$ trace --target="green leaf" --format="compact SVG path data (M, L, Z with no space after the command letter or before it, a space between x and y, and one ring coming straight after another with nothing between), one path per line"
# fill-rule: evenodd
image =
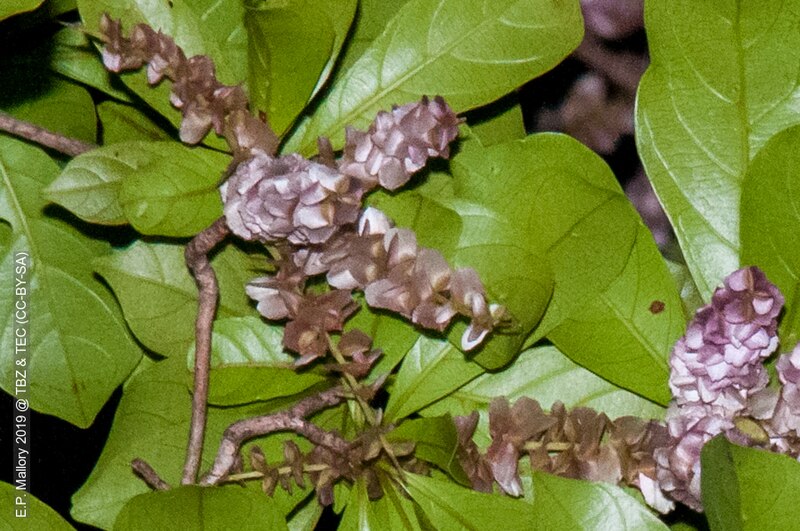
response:
M800 44L800 35L795 29L800 22L800 13L790 4L777 0L770 0L754 4L726 1L697 3L690 0L673 2L649 2L646 6L645 18L652 63L641 81L638 94L636 124L638 149L653 185L672 223L686 260L703 298L707 301L724 277L740 266L739 213L740 185L752 158L769 137L788 126L798 122L800 110L795 103L798 93L796 75L800 60L795 52Z
M191 148L176 142L152 142L135 141L109 145L80 155L69 162L60 176L46 191L47 197L88 221L107 224L123 224L126 220L142 233L169 236L192 236L208 226L222 214L221 200L217 187L221 174L229 160L228 156L200 147Z
M781 338L784 345L794 345L800 338L800 305L797 298L800 293L800 251L797 247L797 235L800 228L800 191L795 183L800 164L797 151L800 146L800 125L785 130L774 136L754 158L745 177L742 187L742 212L741 231L743 264L754 264L761 268L772 282L779 287L786 300L786 312L781 323Z
M406 490L414 500L422 509L434 527L443 531L468 529L473 530L491 529L516 530L530 530L536 525L533 508L524 500L511 498L503 495L480 493L445 480L408 473L406 473Z
M622 531L657 530L667 530L667 526L663 523L644 506L619 487L606 483L571 479L554 476L541 472L533 472L533 524L530 529L539 529L549 531L566 531L575 529L604 531L612 529Z
M682 302L683 302L684 312L687 317L692 316L704 303L695 283L688 268L685 264L666 259L665 261L679 291Z
M618 385L666 406L673 396L667 385L669 374L668 356L675 342L683 333L686 323L682 302L648 229L640 224L625 268L617 279L602 293L586 302L584 307L572 313L567 319L548 334L548 338L576 362Z
M573 139L563 135L539 134L517 141L484 148L472 144L452 160L457 197L479 204L504 222L486 228L476 227L463 232L515 243L546 255L555 278L555 286L551 301L529 344L547 335L569 356L601 376L654 400L665 402L670 398L665 385L669 374L666 359L673 342L683 330L684 317L680 299L673 281L650 234L620 188L608 166L595 154ZM664 310L655 314L649 310L654 301L664 302ZM486 270L487 274L496 274L503 262L496 258L495 267ZM625 353L625 366L619 362L620 351ZM549 264L532 264L543 271ZM634 364L638 370L628 370L628 364Z
M108 440L95 467L87 481L73 497L72 517L76 520L109 530L118 514L129 500L137 495L150 492L146 484L132 472L130 462L135 458L141 458L151 465L165 481L174 486L179 485L184 461L191 413L191 395L187 392L186 384L189 374L185 366L185 359L177 356L153 365L140 373L128 383L118 407ZM230 424L242 418L264 412L245 408L211 408L209 410L201 470L205 470L211 465L223 430Z
M500 372L483 374L444 398L421 411L424 416L436 416L449 413L453 415L467 415L476 410L481 413L482 421L478 429L480 439L488 443L488 407L494 397L503 396L514 402L522 397L529 397L538 401L544 409L549 409L555 401L561 401L567 408L588 407L604 413L613 419L625 415L660 419L664 418L664 408L616 386L602 379L576 364L552 346L542 346L529 349L521 353L513 363Z
M68 224L43 213L46 202L41 199L41 191L57 174L58 166L40 150L19 141L0 137L0 217L9 223L12 230L0 247L3 285L8 287L0 297L3 308L14 308L17 298L10 287L14 285L15 253L28 252L27 291L30 326L27 379L30 383L30 405L36 410L57 416L81 427L89 426L114 389L128 376L140 359L142 353L129 336L117 305L104 285L94 277L91 267L92 260L109 252L111 247L107 243L87 237ZM13 393L15 376L13 369L15 325L9 314L0 333L0 386Z
M45 529L53 531L72 530L75 529L53 509L28 492L17 490L15 486L5 482L0 482L0 506L4 507L0 515L0 528L16 531L37 531Z
M128 142L133 140L154 141L171 140L171 136L135 107L108 100L97 104L97 113L102 126L102 144L107 145L117 143Z
M17 14L34 10L42 4L44 0L5 0L0 8L0 20L3 20Z
M733 457L731 450L732 446L724 436L717 436L703 446L701 454L701 464L702 470L701 483L702 499L710 529L715 530L735 531L745 529L740 510L741 502L740 490Z
M310 99L324 68L332 54L335 35L328 16L319 16L320 6L308 2L289 2L279 7L249 10L245 21L248 37L250 98L255 108L266 113L271 125L280 137L285 132Z
M302 372L295 370L293 363L295 358L283 352L282 337L282 327L270 324L257 317L219 319L215 322L212 340L209 403L222 406L242 404L289 396L299 393L313 386L327 381L327 376L306 370ZM188 357L189 368L193 367L195 349L191 346Z
M196 529L221 531L231 529L256 531L266 529L276 530L288 529L282 516L264 496L237 486L217 487L182 486L171 490L151 492L137 496L130 500L121 511L114 525L114 531L139 531L145 529L156 531L165 531L174 529L177 521L183 529Z
M146 243L138 241L129 247L96 260L94 264L96 271L105 278L119 300L129 326L139 340L148 348L160 354L168 356L175 354L183 357L194 340L194 329L198 303L196 286L186 267L183 254L183 246L160 243ZM228 247L216 255L211 263L217 275L221 294L217 318L256 315L244 291L244 286L250 279L248 256L233 247Z
M208 55L214 60L218 79L226 85L240 84L247 79L247 60L246 33L244 29L244 5L240 0L171 0L167 2L154 2L147 0L78 0L78 8L85 25L91 31L98 31L101 14L107 11L112 18L121 19L126 36L137 23L145 23L173 38L189 57L196 55ZM170 83L164 82L154 87L147 83L144 71L123 73L120 78L137 95L176 126L180 123L180 113L169 103ZM205 141L210 145L227 149L227 145L212 133Z
M137 160L133 161L127 175L120 176L119 200L126 217L133 227L143 234L177 237L192 236L202 231L222 215L222 203L218 187L221 175L230 161L230 156L199 147L190 148L176 142L152 142L154 143L118 144L109 147L112 153L119 153L130 148L137 150Z
M397 0L389 3L384 0L359 0L358 8L353 27L342 57L339 72L334 78L334 82L339 78L341 73L346 71L363 53L386 28L388 23L409 0Z
M90 143L96 143L97 127L93 100L87 90L73 83L54 77L36 78L21 84L16 90L25 92L16 95L14 104L2 107L4 111L19 119L30 122L60 134ZM3 99L10 98L15 94L13 88L10 94L5 94Z
M128 92L124 90L124 86L113 78L103 65L96 51L85 34L77 28L67 27L56 33L53 37L53 43L50 52L50 69L66 77L97 89L121 101L130 102L131 99Z
M290 138L286 151L298 151L308 154L316 150L316 137L323 135L331 138L335 146L341 146L346 125L362 127L368 124L379 110L387 109L392 105L418 100L421 95L442 95L458 113L491 102L554 66L578 45L583 35L579 2L554 3L546 0L441 0L437 2L413 0L405 5L392 20L386 30L334 85L305 128Z
M800 487L800 464L789 456L757 449L741 447L730 443L720 436L707 443L704 447L701 456L703 474L701 479L703 502L712 531L741 529L748 530L796 530L800 510L795 502L795 494Z
M392 386L384 417L389 421L398 420L449 394L485 371L477 364L467 360L461 352L446 341L421 336L404 358L395 382Z
M370 500L367 492L366 483L363 479L358 479L351 490L349 498L338 529L342 531L403 530L421 530L422 528L415 512L414 504L396 490L397 488L393 482L385 481L380 482L384 490L384 495L378 500Z
M415 442L415 457L436 465L464 486L470 487L470 481L457 459L456 454L458 446L458 434L452 418L449 414L436 417L422 418L407 420L386 435L387 440L394 441L410 440Z

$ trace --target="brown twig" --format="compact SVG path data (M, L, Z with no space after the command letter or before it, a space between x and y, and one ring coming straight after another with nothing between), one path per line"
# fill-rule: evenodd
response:
M198 234L190 241L185 250L186 262L194 277L199 290L198 299L198 312L195 329L196 337L194 383L190 432L182 481L183 485L195 483L201 460L207 413L207 403L212 333L213 322L216 312L219 292L217 280L209 259L208 254L229 235L230 231L223 216L206 229Z
M73 157L96 148L98 146L59 134L25 121L16 118L6 113L0 112L0 130L5 131L16 136L55 150L59 152Z
M148 463L139 458L134 458L131 463L131 466L135 473L141 477L145 482L149 486L154 490L170 490L170 485L164 481Z
M287 411L251 418L236 422L225 430L212 468L200 481L200 485L214 485L222 481L233 467L243 442L255 437L281 431L292 431L303 436L312 443L330 448L338 453L346 453L349 448L349 443L336 434L322 429L302 418L341 403L347 396L342 387L336 387L303 399Z

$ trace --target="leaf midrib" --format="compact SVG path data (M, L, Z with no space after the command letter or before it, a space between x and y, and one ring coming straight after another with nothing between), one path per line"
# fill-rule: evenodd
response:
M381 89L372 96L361 102L356 108L369 109L405 82L414 77L424 68L448 54L464 41L482 29L487 25L495 23L514 6L524 0L516 0L492 18L485 18L476 26L460 34L460 36L445 47L438 49L440 53L431 55L428 51L428 47L430 36L430 28L426 37L424 59L418 64L410 69L387 85L383 85L383 70L387 49L380 50L380 61ZM354 113L352 109L342 114L319 135L330 136L331 131L341 129L349 120ZM379 39L388 38L390 43L397 33L397 23L392 28L393 32L390 38L388 32L378 37ZM369 48L356 63L348 70L347 74L354 70L370 52ZM430 17L431 22L447 0L440 0L439 4ZM307 147L309 139L305 138L301 144ZM400 19L396 19L399 24Z
M36 272L41 284L40 289L44 291L48 306L52 306L50 298L56 291L48 288L49 281L44 269L47 265L41 258L40 251L27 220L26 215L18 198L14 187L11 181L5 161L0 156L0 174L2 174L3 183L12 202L20 227L26 238L31 252L32 264L32 270ZM87 414L80 391L73 395L82 421L86 421L91 419ZM65 363L69 370L71 384L77 384L78 380L75 375L69 356L63 355ZM59 342L64 353L66 352L63 346L63 338L64 333L58 325L59 320L53 319L53 327L58 332ZM73 277L68 272L62 271L67 277ZM51 316L56 314L52 311Z

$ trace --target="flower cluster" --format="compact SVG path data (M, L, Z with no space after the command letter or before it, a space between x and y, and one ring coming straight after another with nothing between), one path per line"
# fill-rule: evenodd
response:
M394 190L406 184L411 175L424 167L429 157L449 157L449 143L457 137L459 120L441 97L436 97L432 102L425 97L421 102L394 108L391 113L380 111L368 131L364 132L348 127L344 152L338 166L343 173L357 177L369 183L378 184L387 189Z
M655 480L655 462L652 457L654 449L665 444L668 439L666 428L656 421L648 421L633 417L621 417L612 421L606 415L587 408L578 408L568 411L561 402L556 402L549 413L544 412L537 401L523 396L511 406L506 398L494 398L489 409L489 428L492 442L483 456L472 439L479 419L477 412L468 417L456 417L455 421L459 437L458 458L476 490L491 492L494 480L506 494L517 496L523 494L518 469L518 461L522 455L528 454L532 468L564 477L637 485L648 495ZM652 491L654 503L669 503L658 497L661 491Z
M103 14L99 28L106 45L101 53L106 69L115 72L138 69L147 63L147 82L152 85L158 84L165 76L173 82L170 98L172 104L183 112L179 135L182 141L191 144L199 143L213 126L216 133L225 137L238 160L246 158L254 149L273 154L278 147L278 138L265 123L253 117L247 110L248 100L241 86L226 86L217 80L213 62L209 57L200 55L187 58L182 49L169 37L143 23L135 26L129 39L123 36L120 22Z
M700 453L703 445L717 434L734 432L736 416L747 412L751 398L766 388L768 377L762 361L777 349L777 317L784 303L782 295L758 268L748 267L734 272L725 279L724 286L714 292L711 304L700 309L688 326L686 333L675 345L670 360L671 369L670 384L675 400L666 414L671 442L655 451L659 486L672 498L698 510L702 510L700 494Z

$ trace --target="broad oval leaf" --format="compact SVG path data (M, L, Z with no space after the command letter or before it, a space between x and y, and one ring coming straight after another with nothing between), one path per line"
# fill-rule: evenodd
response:
M0 481L0 505L4 509L0 515L0 528L16 531L37 531L45 529L53 531L75 530L72 526L53 509L29 492L18 490L15 485ZM21 498L24 504L18 503Z
M8 287L0 296L2 307L8 309L0 333L0 386L13 393L14 386L15 325L11 310L18 300L10 286L18 287L14 277L16 253L27 252L27 283L18 286L26 289L30 335L27 343L30 404L34 409L57 416L81 427L88 427L110 395L135 367L142 354L128 333L116 302L103 284L94 277L91 267L92 260L111 251L109 244L86 237L72 226L43 212L46 202L41 199L41 191L57 174L59 167L38 148L0 136L0 217L11 225L10 239L0 241L1 284Z
M217 187L222 172L230 159L226 155L199 147L191 148L172 141L159 142L131 141L102 147L80 155L69 162L58 179L47 188L46 194L49 199L63 206L87 221L106 224L122 224L128 222L141 233L168 236L192 236L207 227L222 214L221 200Z
M800 464L792 457L758 449L741 447L729 442L721 435L705 444L701 454L702 472L701 482L703 503L711 530L716 531L741 529L754 531L763 529L788 530L796 529L800 511L796 502L796 493L800 487Z
M327 13L331 11L341 11L339 7L324 7L308 1L291 1L282 5L273 7L268 4L257 9L249 9L245 21L248 38L249 77L248 83L251 102L255 109L265 112L270 124L279 136L283 134L309 101L326 65L334 52L335 33ZM345 9L351 8L351 16L355 6L352 2Z
M456 196L480 205L503 222L491 224L474 215L479 224L463 232L471 238L478 234L496 241L507 241L544 254L550 263L540 264L538 269L550 268L556 280L552 300L528 344L546 335L558 345L562 351L600 376L652 399L665 403L671 399L665 384L669 373L666 360L673 343L683 330L684 315L679 294L653 239L624 195L608 166L595 154L575 140L563 135L542 134L485 148L470 142L452 161ZM663 302L658 313L649 310L654 302ZM637 369L629 370L631 362Z
M535 526L534 511L528 502L503 495L481 493L442 479L407 473L405 475L407 492L421 508L434 528L444 531L470 529L480 530L484 529L529 530Z
M146 144L140 143L134 146L119 144L108 147L113 150L139 149L139 158L129 174L120 180L119 200L126 217L133 227L143 234L176 237L193 236L209 226L222 215L222 201L218 189L221 176L231 158L218 152L199 147L189 148L176 142L154 142Z
M184 357L195 336L195 322L198 304L197 287L190 275L184 260L183 246L163 243L147 243L138 241L129 247L96 260L94 264L96 271L105 278L120 302L125 318L136 337L149 349L166 356L176 354ZM228 247L214 257L211 262L217 275L220 288L220 302L217 314L218 318L256 315L244 291L244 286L250 279L252 267L247 255L235 248Z
M786 300L786 312L781 323L781 341L789 348L800 340L800 305L797 300L800 293L800 250L797 244L797 236L800 231L800 190L797 185L797 177L800 170L800 158L797 153L800 148L800 126L795 126L775 135L754 158L746 174L742 187L742 212L741 231L743 264L755 264L764 271L770 280L778 286Z
M753 3L730 0L700 3L689 0L671 2L647 2L645 8L645 18L652 61L641 82L638 94L636 124L638 149L655 190L671 221L689 267L704 299L709 300L714 289L732 271L740 266L740 186L753 156L773 133L800 121L800 108L795 104L800 90L796 81L800 60L800 34L796 30L800 20L800 12L790 3L775 0Z
M298 371L293 364L295 359L283 351L283 328L276 325L267 323L260 317L247 317L216 319L212 336L211 366L208 402L213 405L228 406L285 397L299 393L315 385L328 381L326 375L308 370ZM195 348L191 346L188 358L189 368L193 368Z
M289 139L286 150L309 154L316 149L316 138L321 135L331 137L335 146L341 146L346 125L361 127L369 123L378 111L419 99L421 95L441 95L459 113L491 102L554 66L578 45L583 35L579 2L554 2L550 0L441 0L412 0L402 7L384 32L338 80L305 127Z
M619 487L608 483L586 481L559 477L536 471L532 475L533 509L533 524L529 529L548 531L567 531L571 530L600 531L612 530L627 531L654 530L667 531L668 527L655 516L650 510Z
M288 529L283 517L267 499L263 494L243 489L238 486L217 487L181 486L167 491L157 491L139 495L130 500L121 511L114 525L114 531L139 531L145 529L155 531L166 531L175 529L176 522L180 522L180 527L186 529L219 530L234 529L246 531L275 530Z
M384 416L389 421L395 421L403 418L452 392L485 371L482 367L476 363L465 359L464 354L447 341L421 336L404 358L391 392Z

